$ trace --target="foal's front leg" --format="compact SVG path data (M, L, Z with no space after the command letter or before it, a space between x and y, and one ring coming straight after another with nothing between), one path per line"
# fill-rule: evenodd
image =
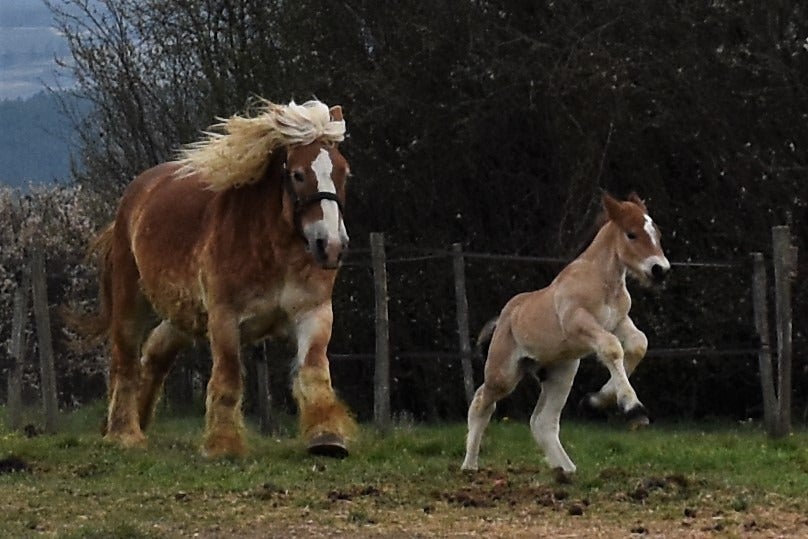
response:
M606 385L613 389L619 410L627 417L632 427L648 424L647 412L637 397L636 392L630 384L628 377L623 346L617 336L604 330L590 313L583 309L578 309L565 327L592 350L609 371L610 378Z
M203 443L203 454L208 457L231 456L243 456L246 452L243 417L241 407L243 387L241 367L239 326L237 318L226 311L213 310L209 313L208 328L213 363L211 375L207 388L206 409L206 425Z
M648 341L644 333L638 329L630 318L626 317L617 327L614 333L622 345L624 353L624 367L628 378L632 374L647 352ZM582 405L599 410L603 410L617 405L617 387L612 376L598 392L586 394ZM642 424L632 424L633 427L645 426Z
M293 385L293 393L298 405L300 418L300 432L307 444L309 453L342 458L348 455L346 444L356 429L356 424L344 403L338 399L332 387L328 359L326 353L331 334L333 316L330 303L300 316L296 322L297 352L297 370Z

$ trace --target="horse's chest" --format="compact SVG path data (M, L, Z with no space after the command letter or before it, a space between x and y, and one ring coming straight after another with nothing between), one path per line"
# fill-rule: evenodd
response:
M268 337L286 335L295 321L301 314L310 310L316 305L320 303L311 291L293 284L284 284L258 294L247 303L241 317L240 322L243 336L248 340L256 340Z

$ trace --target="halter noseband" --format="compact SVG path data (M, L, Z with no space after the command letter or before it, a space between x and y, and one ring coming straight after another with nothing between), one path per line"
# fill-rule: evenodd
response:
M299 198L293 187L291 175L288 170L284 169L285 181L286 190L293 202L293 217L295 229L305 243L307 239L303 233L301 221L301 216L304 210L309 206L317 202L324 200L330 200L336 202L341 216L344 215L344 210L343 205L335 193L324 191L319 191L303 198Z

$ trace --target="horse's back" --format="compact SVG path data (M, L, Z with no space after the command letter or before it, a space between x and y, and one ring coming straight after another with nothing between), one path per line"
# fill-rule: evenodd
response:
M508 316L511 324L511 331L518 344L533 355L545 355L544 350L557 346L558 337L561 333L554 304L553 290L550 286L539 290L519 294L513 297L503 309L503 316Z
M140 288L152 305L165 318L175 318L180 310L187 312L188 303L198 304L198 254L204 243L208 209L214 193L207 189L194 177L178 178L174 175L179 166L175 163L163 163L142 173L130 183L122 197L115 223L115 240L122 258L130 258L136 269ZM180 325L195 326L199 324L197 309L191 309L193 320Z
M175 163L163 163L144 172L134 179L127 188L121 200L116 226L124 226L129 230L130 241L150 245L158 246L165 251L181 251L195 239L201 231L208 205L214 193L206 189L195 177L178 178L174 175L179 166Z
M516 342L531 357L542 363L572 359L582 355L587 351L571 339L565 327L565 320L578 308L594 312L602 301L597 292L590 291L588 276L590 268L585 264L574 263L569 265L545 288L516 295L507 303L502 314L509 316L511 323L511 331Z

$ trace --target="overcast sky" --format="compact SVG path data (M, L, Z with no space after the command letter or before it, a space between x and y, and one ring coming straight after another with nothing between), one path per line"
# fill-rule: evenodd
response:
M52 26L52 16L42 0L0 0L0 99L25 98L59 82L64 86L69 84L68 79L57 77L54 56L66 57L70 55L66 42Z

